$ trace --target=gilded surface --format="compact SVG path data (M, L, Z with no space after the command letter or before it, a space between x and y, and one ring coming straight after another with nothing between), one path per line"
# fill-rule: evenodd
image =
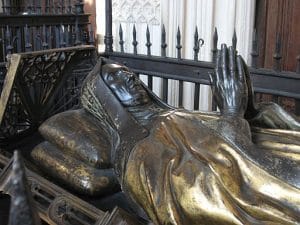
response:
M106 170L89 157L110 161L112 167L122 174L118 177L124 191L145 210L152 221L157 224L300 224L300 172L299 161L300 157L299 146L300 126L298 121L279 107L271 104L257 105L253 102L251 85L247 67L241 57L235 55L235 50L223 45L217 60L215 72L210 76L214 94L220 113L210 114L191 112L172 108L164 104L142 85L136 77L125 67L108 62L103 66L99 66L83 85L82 97L84 110L61 114L52 121L61 121L50 126L45 125L41 130L47 141L34 149L32 153L38 163L50 172L53 176L78 190L89 190L92 184L97 184L98 174L94 172ZM106 149L101 140L98 144L95 134L110 143L110 150ZM85 136L85 132L90 132L90 138ZM71 125L73 115L76 122ZM98 125L101 132L96 134ZM110 159L107 152L111 152ZM93 195L93 191L86 191Z
M130 192L132 196L147 212L155 224L296 224L300 219L300 192L298 188L270 173L249 156L249 152L243 146L239 146L226 138L226 133L218 132L208 127L206 123L202 121L197 117L188 117L183 113L173 112L156 123L149 137L137 144L130 156L126 174L126 187ZM266 138L271 146L276 146L279 142L283 147L268 156L284 155L274 165L282 163L286 158L293 159L299 165L299 144L297 150L290 145L261 135L258 131L255 135L257 139ZM237 129L237 137L249 139ZM271 149L263 149L262 154ZM299 173L295 175L300 180ZM260 145L262 140L257 140Z
M71 110L52 117L48 120L39 128L40 132L47 141L40 144L32 151L31 155L40 167L45 168L48 173L70 188L82 193L92 195L102 195L114 192L119 190L118 182L114 174L110 161L110 143L105 133L93 117L83 110Z

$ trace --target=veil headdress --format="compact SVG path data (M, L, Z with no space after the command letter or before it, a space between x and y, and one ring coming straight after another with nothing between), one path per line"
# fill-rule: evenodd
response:
M119 64L107 59L99 58L97 64L84 81L81 92L81 102L83 107L94 116L98 119L101 126L105 131L110 138L111 136L111 154L117 175L120 179L126 167L126 163L131 150L137 142L148 136L149 131L143 126L130 114L117 97L107 85L103 79L102 70L102 66L106 64ZM152 92L142 84L153 102L159 107L163 109L172 108L164 103Z

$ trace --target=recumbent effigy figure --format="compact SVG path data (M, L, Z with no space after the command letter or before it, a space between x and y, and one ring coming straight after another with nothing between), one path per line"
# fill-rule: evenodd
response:
M174 109L160 101L155 95L140 83L136 76L125 67L108 61L100 61L84 82L82 93L82 102L84 109L65 112L52 117L39 128L46 141L32 150L32 155L36 162L53 176L80 191L93 195L106 193L116 188L119 181L123 191L145 210L152 221L157 224L300 224L300 124L296 119L288 114L276 104L264 104L256 105L253 101L251 82L247 67L240 56L236 56L235 50L223 45L216 64L215 72L210 76L214 94L220 113L211 113L191 112L181 109ZM249 123L252 127L251 134Z

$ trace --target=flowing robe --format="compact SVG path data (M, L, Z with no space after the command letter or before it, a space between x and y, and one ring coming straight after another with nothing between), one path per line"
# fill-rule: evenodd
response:
M294 172L299 170L300 145L293 145L281 143L283 147L272 151L272 136L277 144L281 141L271 132L263 132L258 130L252 135L261 145L254 145L246 132L239 131L237 127L229 127L228 132L221 127L215 126L208 121L201 120L198 115L184 112L174 111L157 119L148 137L136 144L129 157L123 183L123 187L137 203L142 206L155 224L185 224L190 225L211 224L300 224L300 189L268 171L263 164L255 161L255 155L251 152L255 148L257 152L261 151L262 158L264 157L285 160L295 161ZM291 139L297 140L300 136L300 132L291 132ZM232 137L237 139L243 141L233 141ZM285 136L288 140L288 131ZM229 133L236 130L236 133ZM248 145L253 145L250 149Z

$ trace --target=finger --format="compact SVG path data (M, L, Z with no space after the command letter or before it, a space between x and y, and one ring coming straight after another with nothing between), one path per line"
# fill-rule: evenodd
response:
M236 63L236 51L231 45L229 48L229 68L231 79L237 80L238 78L237 68Z
M248 97L248 89L246 79L243 60L241 56L239 55L237 58L238 75L238 78L241 85L242 90Z
M228 66L228 50L226 44L222 44L221 49L221 59L222 71L224 84L228 82L229 81Z
M254 91L253 92L252 82L250 77L250 73L249 72L248 67L243 59L241 59L243 63L243 67L244 69L246 82L248 90L249 100L252 101L253 101Z
M223 82L222 76L223 78L222 72L221 57L221 53L219 49L217 52L216 62L215 71L215 78L217 85L219 82Z
M237 61L238 77L238 81L244 83L246 78L245 77L244 65L242 59L240 55L238 56L237 57Z

